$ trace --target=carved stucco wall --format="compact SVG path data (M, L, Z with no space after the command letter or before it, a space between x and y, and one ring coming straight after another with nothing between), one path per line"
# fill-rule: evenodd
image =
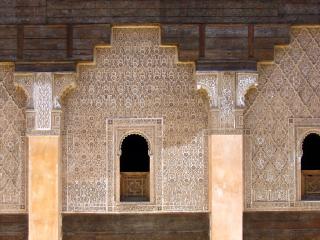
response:
M0 212L21 212L26 211L26 148L25 125L24 107L26 102L26 97L22 91L16 91L14 84L14 64L0 64Z
M247 99L250 104L244 117L244 125L247 129L245 137L245 201L247 210L254 209L313 208L319 208L319 202L306 202L300 201L297 192L297 165L299 156L295 155L296 149L296 141L302 141L292 136L295 131L291 125L298 120L300 125L320 126L320 121L315 118L320 118L320 27L293 27L291 33L291 41L290 46L276 47L274 63L258 64L259 77L257 91Z
M207 172L206 139L203 134L207 126L208 101L196 92L195 71L193 63L178 63L176 47L160 46L160 28L156 27L135 28L131 27L114 27L112 31L111 47L96 47L95 52L95 62L91 64L79 64L76 90L67 97L64 104L63 159L63 211L72 212L99 212L148 211L207 211ZM155 190L156 202L151 204L120 204L115 201L115 188L114 184L116 175L112 166L115 160L107 154L107 149L114 149L107 144L113 144L112 137L107 134L107 121L114 118L156 118L163 119L161 142L162 146L161 162L156 162L158 168L155 181L157 186ZM126 127L134 131L143 131L144 127L142 119L137 130L137 121L131 126L129 121Z
M95 62L90 64L79 64L77 76L77 88L65 100L63 107L65 124L62 130L63 186L63 212L113 212L136 211L207 211L207 167L206 138L204 130L208 128L208 116L219 116L224 108L223 99L223 85L218 82L230 79L233 96L227 102L233 106L235 116L238 109L242 115L244 89L256 82L244 73L197 73L198 85L207 90L210 102L196 92L195 71L192 63L178 63L176 47L160 46L160 29L156 27L138 28L113 28L111 46L95 48ZM246 210L319 209L320 202L299 201L299 158L301 154L301 141L307 132L320 131L320 27L293 27L291 34L291 42L289 46L275 47L275 63L262 63L257 66L259 74L257 92L248 95L246 101L248 105L244 117L245 195L245 206ZM26 120L24 112L27 101L26 97L20 90L16 90L13 83L14 68L13 64L0 64L0 212L26 211L26 201L25 132ZM155 173L155 201L150 204L127 204L119 205L115 199L115 168L111 167L115 160L108 155L108 149L115 149L109 144L115 144L120 137L113 134L124 132L123 125L133 132L143 131L157 133L153 136L156 147L163 150L155 168L162 170ZM229 127L238 128L242 132L242 124L237 125L237 117L233 117L230 126L225 124L215 117L209 127L216 129ZM68 84L74 80L75 74L66 76L57 74L53 81L59 83L61 76ZM109 119L116 119L122 123L111 131ZM156 130L150 130L152 123Z

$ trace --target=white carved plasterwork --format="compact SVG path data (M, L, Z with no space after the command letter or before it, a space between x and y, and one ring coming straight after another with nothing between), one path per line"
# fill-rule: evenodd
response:
M210 108L217 108L218 106L218 78L219 74L216 72L198 72L196 73L197 81L197 86L198 90L203 89L208 93L210 105Z
M35 79L35 81L33 87L33 98L35 114L35 129L38 130L50 130L51 128L51 121L52 99L52 78L53 78L52 74L48 73L37 73Z
M209 124L209 133L231 134L235 133L240 135L242 133L243 123L243 112L245 95L250 87L255 86L257 81L257 73L253 72L225 72L208 71L204 72L197 72L196 75L198 89L203 89L207 91L210 103Z
M320 88L319 84L320 74L320 27L292 27L291 32L291 44L286 47L276 47L274 63L258 64L258 70L259 76L258 80L257 93L253 102L246 111L244 118L244 128L248 129L244 139L245 143L245 206L247 210L258 210L309 209L319 209L319 203L313 202L299 201L298 195L299 183L295 176L299 176L296 167L299 163L293 153L296 149L294 133L292 131L304 131L308 124L320 117ZM302 127L293 127L298 118Z
M112 32L111 46L99 47L95 48L95 59L93 64L79 64L78 69L77 88L66 98L63 107L65 111L63 138L63 212L121 212L144 211L208 211L207 141L204 135L204 131L207 127L207 115L209 106L205 98L196 92L196 84L194 80L195 67L193 63L181 63L177 61L177 47L160 46L160 27L113 27ZM148 126L148 119L156 118L163 119L163 126L161 160L154 158L155 170L155 180L163 183L156 186L154 195L155 199L154 203L147 205L131 205L117 204L114 183L115 170L110 164L114 163L114 158L110 154L110 143L118 144L119 137L114 138L114 133L125 134L119 130L106 134L106 119L122 119L137 119L133 120L132 126L142 132L150 132L138 119L145 119Z
M28 98L26 114L27 124L27 134L40 134L42 135L59 134L60 128L61 112L61 99L67 91L75 86L75 74L71 73L60 73L43 72L39 73L15 73L15 84L23 88L25 91Z
M219 83L219 93L218 97L219 101L220 119L219 118L221 128L234 128L235 126L234 112L235 106L235 73L223 73L221 77L221 81Z
M25 101L25 97L22 92L16 91L13 80L14 66L13 64L0 64L0 212L24 212L27 210L26 203L26 149L25 126L25 118L24 113Z
M257 84L258 78L258 74L256 73L244 73L241 72L237 73L237 82L236 86L237 86L236 92L237 90L236 97L236 103L237 107L245 107L245 95L250 87L256 86Z

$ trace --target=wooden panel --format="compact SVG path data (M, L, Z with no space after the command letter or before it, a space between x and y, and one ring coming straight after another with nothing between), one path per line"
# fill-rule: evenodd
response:
M161 35L162 33L161 39L163 44L173 44L178 46L179 54L179 60L196 60L199 55L199 32L198 25L190 24L184 24L180 25L176 24L165 24L161 26Z
M99 214L63 214L63 240L101 239L118 240L128 240L132 239L137 240L148 240L152 239L163 240L209 240L209 215L206 213L174 213L170 214L107 214L103 215Z
M108 24L98 25L75 25L73 28L73 59L80 60L93 60L93 50L95 45L99 45L110 44L111 26Z
M20 72L60 72L69 71L73 72L76 71L76 67L75 62L55 62L51 63L43 62L45 63L37 62L16 62L15 65L15 71Z
M301 212L298 211L294 212L244 212L244 230L243 239L246 240L320 240L320 212L315 211L311 212Z
M195 0L182 1L180 0L134 0L130 1L126 0L111 0L107 1L103 0L36 0L18 0L14 1L1 1L0 22L3 24L26 24L79 23L136 23L140 22L157 23L247 23L319 23L319 11L320 7L317 0L289 0L283 1L279 0L267 1L246 0L242 1L231 0L219 1Z
M247 49L248 45L248 39L246 38L226 38L220 37L222 38L207 38L206 43L207 50L208 49L224 49L228 50L239 49Z
M279 0L275 1L255 1L251 0L241 1L229 0L221 2L217 1L191 0L187 1L175 0L157 0L153 1L141 0L130 1L124 0L113 0L109 1L97 0L63 1L47 0L47 21L51 23L104 23L108 22L112 23L121 22L151 22L156 23L160 22L167 23L261 23L283 23L287 22L294 23L300 16L300 21L310 23L319 21L319 6L316 2L311 0L302 2L291 0L283 2Z
M150 180L149 172L121 172L120 175L120 190L121 194L120 199L121 202L130 202L149 201L150 197Z
M273 60L274 48L275 45L281 45L288 44L290 40L289 26L286 24L256 24L258 25L254 25L254 55L255 59L260 60Z
M66 50L41 50L38 49L34 50L24 50L24 60L38 61L55 60L55 61L64 60L66 57Z
M256 69L257 65L255 60L233 60L231 59L227 60L219 59L221 60L202 59L198 60L196 65L196 69L200 71L208 71L212 70L221 71L236 71L241 70L256 71Z
M67 29L65 25L41 25L37 26L31 25L27 25L24 29L24 34L25 38L39 39L46 38L52 38L57 39L66 38L67 34Z
M235 59L244 60L248 58L248 25L222 25L208 24L206 30L206 47L205 54L206 58L213 59Z
M24 45L23 56L24 60L31 60L35 61L46 60L65 60L67 57L67 25L54 26L56 25L42 25L36 26L32 25L28 25L24 27L24 40L23 47Z
M67 44L65 39L44 39L46 40L40 39L25 39L24 42L24 49L27 50L47 50L45 49L52 50L65 50Z
M16 59L17 49L18 44L17 41L17 28L14 26L7 26L3 25L5 26L0 26L0 60L14 60Z
M27 240L28 238L28 216L24 214L0 214L0 240Z
M301 175L301 190L302 196L300 197L304 200L319 200L320 198L320 170L302 170Z

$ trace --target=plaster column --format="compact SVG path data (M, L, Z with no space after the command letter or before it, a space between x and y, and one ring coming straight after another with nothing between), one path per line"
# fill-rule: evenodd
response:
M208 125L209 178L209 207L211 218L211 240L241 240L243 233L242 219L243 213L243 112L245 104L245 95L248 89L256 84L258 75L256 73L234 72L196 72L198 88L206 90L210 101L210 109L208 117Z
M29 233L29 240L61 240L61 197L60 184L61 180L60 175L60 147L61 123L62 116L61 103L62 98L67 91L75 87L75 81L76 75L73 73L58 73L45 72L41 73L15 73L15 84L23 88L28 96L26 115L26 131L28 138L28 189Z
M60 202L60 183L59 170L60 166L59 141L59 136L29 136L29 156L28 171L29 187L28 191L29 215L29 240L56 240L61 239L60 227L61 225Z
M243 204L243 169L242 165L243 159L242 155L243 147L243 135L209 135L209 154L210 190L210 198L209 202L211 213L211 239L216 240L224 239L225 240L242 240L242 226Z

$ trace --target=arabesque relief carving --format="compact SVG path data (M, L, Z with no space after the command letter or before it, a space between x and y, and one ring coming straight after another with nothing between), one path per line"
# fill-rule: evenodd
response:
M245 94L249 88L256 85L257 83L258 74L254 72L229 72L205 71L205 72L196 72L197 85L198 89L204 89L207 93L209 98L210 108L209 117L208 115L209 123L208 129L211 134L219 133L226 134L242 134L243 126L243 112L245 105Z
M25 90L28 100L26 113L27 125L26 130L28 134L53 135L59 135L61 126L61 105L62 97L71 89L75 87L75 81L76 75L73 73L62 73L43 72L39 73L15 73L15 84Z
M265 209L274 210L288 208L319 208L319 202L308 202L300 201L296 191L300 183L296 179L296 165L300 163L292 152L296 152L296 140L294 135L294 119L299 119L300 124L308 127L308 121L311 127L320 115L320 66L320 27L293 27L291 33L291 42L289 46L275 47L275 58L274 63L262 63L258 65L259 76L257 90L253 102L248 108L244 117L244 127L249 130L245 136L245 197L246 209Z
M320 209L319 201L300 201L301 175L299 165L301 150L299 143L308 132L320 130L320 27L292 27L290 46L275 47L275 59L273 63L259 63L257 72L219 72L215 71L195 72L194 63L178 62L177 47L160 45L160 28L152 26L113 27L110 46L95 47L95 59L93 63L78 64L77 73L14 73L14 64L0 64L0 212L26 212L26 134L62 135L62 148L63 212L95 212L180 211L208 211L207 134L244 134L245 210ZM149 203L137 204L119 204L118 197L116 147L127 132L137 132L150 135L154 142L152 155L154 171ZM312 192L318 192L318 185L312 184L307 188ZM196 86L207 91L208 99L197 90ZM65 98L66 93L77 83L77 87ZM244 98L253 85L256 90L251 92ZM115 125L111 127L110 120L115 120Z
M160 45L160 27L146 27L113 27L112 32L111 46L99 47L95 48L95 62L91 64L80 64L78 68L77 88L67 97L63 108L65 112L63 138L63 211L70 212L119 212L142 211L204 211L208 210L207 185L208 177L207 170L206 139L203 134L207 126L207 117L208 105L206 99L197 93L194 75L195 69L193 63L178 63L177 47ZM155 201L151 204L117 205L115 190L114 156L106 153L114 136L106 132L106 121L111 118L124 119L140 119L159 118L163 119L163 126L161 155L155 161L156 170L155 175L156 186L154 190ZM129 122L126 127L133 130L137 127L134 122ZM140 128L144 129L151 123L141 121Z
M27 210L26 203L26 148L25 125L25 117L24 113L26 101L26 97L22 91L17 91L14 85L14 65L12 64L2 63L4 64L0 64L0 212L24 212Z

